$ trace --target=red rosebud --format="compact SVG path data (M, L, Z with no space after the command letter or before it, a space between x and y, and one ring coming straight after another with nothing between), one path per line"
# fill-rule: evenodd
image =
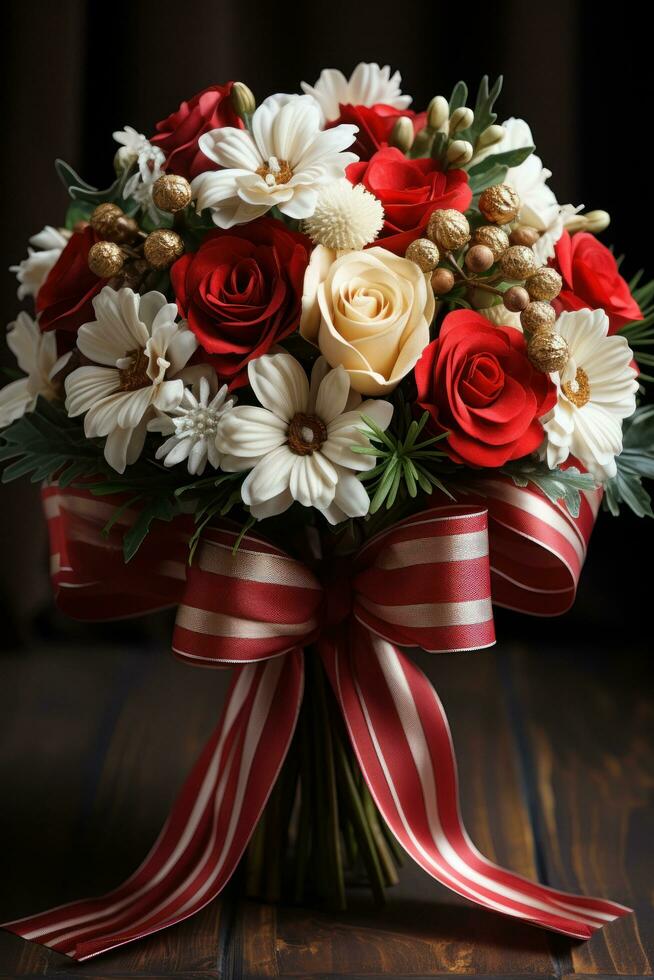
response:
M555 256L550 263L562 275L564 288L553 304L557 312L572 311L586 308L593 309L602 309L607 313L610 323L609 333L613 334L626 324L643 318L641 310L631 294L628 284L620 274L616 260L611 251L590 233L582 231L571 236L566 230L555 247Z
M99 239L91 227L87 226L83 231L73 233L36 296L36 310L39 315L39 326L42 331L56 330L76 335L78 329L83 323L95 320L92 301L106 283L89 270L88 255L90 249Z
M368 162L352 163L346 170L346 175L353 184L363 184L384 206L385 220L378 244L402 256L411 242L424 235L429 218L433 211L441 209L455 209L463 212L470 206L472 195L466 172L459 170L440 171L437 161L430 158L408 160L399 149L390 147L377 151Z
M230 99L231 90L234 83L230 81L226 84L211 86L181 104L178 110L156 125L157 134L150 141L167 155L164 170L186 177L189 181L202 172L218 169L218 165L206 157L199 148L198 141L201 135L214 129L229 126L243 129L243 122L235 112Z
M383 104L377 104L372 106L352 105L341 105L339 119L329 123L329 127L345 123L356 125L359 130L355 142L349 149L358 155L361 161L369 161L376 151L388 146L393 127L398 118L405 116L412 121L415 134L426 125L426 113L416 113L408 109L403 110Z
M430 413L436 432L449 432L446 442L448 453L454 461L477 467L500 467L509 460L520 458L536 450L544 437L539 418L552 408L556 400L556 388L547 374L536 370L528 360L524 335L516 328L492 325L476 311L461 310L448 314L443 322L439 337L425 349L415 369L419 405Z
M300 316L304 276L312 246L304 235L291 231L275 219L263 218L247 225L208 233L197 252L184 255L171 267L171 280L181 315L185 317L221 379L236 387L247 383L247 364L254 358L259 357L297 328Z

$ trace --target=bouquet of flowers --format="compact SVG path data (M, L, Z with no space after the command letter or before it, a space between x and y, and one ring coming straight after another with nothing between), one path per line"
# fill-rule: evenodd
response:
M479 649L494 643L491 601L540 616L561 613L571 605L598 507L653 516L642 478L654 476L654 410L642 401L654 336L654 284L623 280L614 254L594 236L610 223L607 213L558 204L526 122L512 117L498 126L494 106L502 85L482 80L472 109L463 82L416 113L388 67L360 63L350 78L328 69L300 94L268 96L260 105L243 82L211 86L157 124L150 139L129 127L116 133L115 180L106 191L91 187L61 160L56 167L71 197L63 224L39 232L16 271L19 297L32 299L36 313L20 312L7 335L21 373L0 392L0 452L6 480L26 475L42 483L58 601L71 615L98 620L178 606L172 649L191 664L233 667L233 680L222 717L150 854L133 877L111 893L8 924L7 928L81 960L191 916L220 892L242 858L250 894L345 906L347 882L366 880L380 901L404 850L438 881L474 902L581 939L627 910L615 903L557 892L495 866L472 846L458 815L455 758L443 707L404 647L440 652Z

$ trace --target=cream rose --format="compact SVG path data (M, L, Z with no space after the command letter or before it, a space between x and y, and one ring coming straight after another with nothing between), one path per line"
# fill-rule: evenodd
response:
M364 395L384 395L391 391L412 370L429 340L429 330L435 309L435 300L427 279L416 264L379 247L342 253L318 245L313 253L305 276L300 331L306 339L315 344L332 367L342 365L349 374L351 387Z

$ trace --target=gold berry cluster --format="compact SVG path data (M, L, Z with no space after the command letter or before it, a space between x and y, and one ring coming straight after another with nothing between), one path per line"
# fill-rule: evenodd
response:
M565 365L568 355L566 341L552 330L557 316L551 304L563 288L561 277L556 270L540 264L532 248L540 236L536 230L518 223L520 200L514 189L506 184L497 184L486 189L479 197L479 210L486 223L472 230L465 215L453 208L432 212L426 231L426 236L411 243L404 254L430 276L432 288L437 297L444 297L456 287L463 287L467 299L474 308L486 308L500 300L508 311L520 314L520 321L528 342L528 355L536 368L545 372L560 371Z
M89 223L101 240L95 243L88 252L88 264L91 271L100 278L114 281L114 285L128 285L137 290L150 272L168 269L184 252L184 242L177 232L168 228L158 228L148 234L141 230L134 219L126 215L118 205L106 202L98 205L90 215ZM153 186L153 202L160 211L174 214L183 210L191 203L191 187L186 179L178 175L167 174L160 177Z

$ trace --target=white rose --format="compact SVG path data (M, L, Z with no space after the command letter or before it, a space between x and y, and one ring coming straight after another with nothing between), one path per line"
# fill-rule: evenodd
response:
M435 300L427 279L416 264L381 247L339 253L319 245L314 251L305 278L300 331L305 338L315 344L332 367L342 365L348 373L352 388L364 395L383 395L389 393L413 368L429 341L429 330L435 309Z

